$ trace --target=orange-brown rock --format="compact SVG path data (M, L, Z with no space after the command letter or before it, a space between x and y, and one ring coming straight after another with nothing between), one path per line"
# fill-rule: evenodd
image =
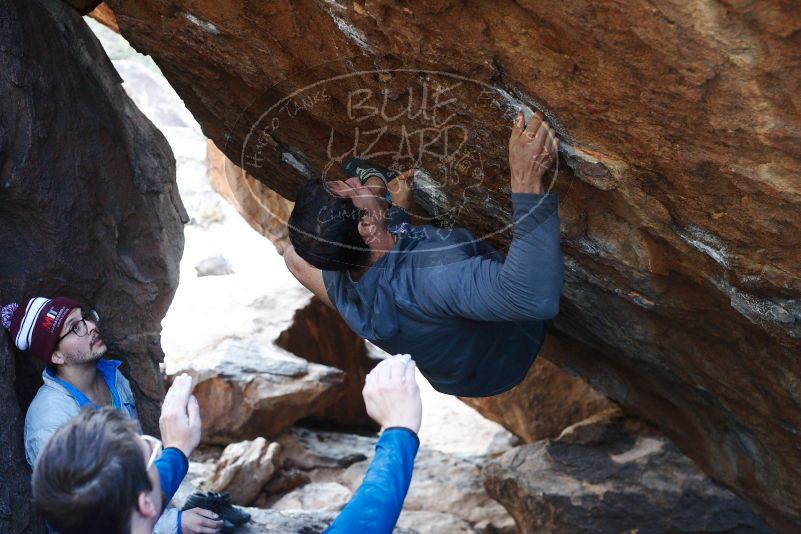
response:
M179 374L185 372L193 376L196 384L194 391L202 414L202 438L205 443L226 444L236 441L254 439L261 436L274 437L302 418L315 413L338 400L344 378L339 370L280 354L271 346L265 350L251 342L240 340L225 340L209 354L197 357L185 367L178 369Z
M403 166L417 165L431 176L420 183L420 200L441 221L467 225L480 235L499 230L510 220L506 147L510 117L518 107L544 110L563 139L562 163L555 189L559 193L567 274L561 313L554 327L586 346L586 351L555 356L625 408L657 424L712 477L749 499L774 527L791 532L801 521L801 458L797 452L801 423L801 275L801 188L797 177L801 172L801 4L783 0L683 2L633 0L625 3L512 1L491 2L279 1L258 4L237 0L198 3L187 0L109 1L123 35L139 50L152 56L210 137L233 162L289 200L299 183L312 174L335 176L339 159L354 153ZM499 232L490 241L503 245L509 232Z
M276 345L309 361L339 369L345 372L343 387L339 388L338 399L309 417L335 423L341 427L359 427L377 429L376 424L367 414L361 392L366 376L377 362L368 357L364 341L351 331L339 315L316 297L311 299L308 305L295 313L291 326L282 332L276 340Z
M493 397L460 399L479 411L486 417L501 424L519 437L526 443L557 437L565 428L609 407L613 404L581 379L562 370L546 358L552 353L566 353L581 347L555 332L547 338L535 363L522 383L508 392Z
M207 140L207 164L210 182L215 191L231 203L252 227L270 240L282 254L288 242L287 222L294 203L286 199L270 189L262 182L254 178L228 159L216 146L213 141Z
M104 3L99 3L89 14L90 16L119 34L119 29L114 14L108 6Z
M610 409L569 427L557 438L515 448L487 463L483 471L485 485L491 496L501 502L516 519L521 534L559 534L564 532L610 534L625 532L681 533L707 532L712 533L748 532L768 534L772 532L744 501L710 481L697 467L663 436L641 421L626 418L616 409Z

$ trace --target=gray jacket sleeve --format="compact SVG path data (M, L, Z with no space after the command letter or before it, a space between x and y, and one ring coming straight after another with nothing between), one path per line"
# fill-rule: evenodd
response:
M40 452L51 436L62 426L68 422L79 413L79 408L70 397L51 388L41 388L29 407L26 415L24 429L24 440L26 459L32 468Z
M417 302L421 309L434 316L458 316L479 321L521 321L550 319L558 313L564 270L560 244L560 231L556 195L512 194L515 224L513 238L505 262L488 255L477 255L458 262L426 268L417 278L420 290L416 292Z
M179 509L169 506L171 507L166 508L154 526L153 534L177 534L180 530L178 525L179 513Z

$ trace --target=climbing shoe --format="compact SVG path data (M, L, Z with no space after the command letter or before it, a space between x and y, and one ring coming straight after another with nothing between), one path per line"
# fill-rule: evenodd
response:
M221 519L232 524L234 526L239 526L249 521L251 517L250 514L232 505L229 493L223 493L205 492L207 493L196 492L189 497L184 505L183 510L194 508L201 508L215 512Z
M378 177L388 186L389 182L398 176L399 173L374 164L366 160L357 158L352 158L345 161L342 168L344 173L347 178L353 177L357 177L363 185L370 177Z

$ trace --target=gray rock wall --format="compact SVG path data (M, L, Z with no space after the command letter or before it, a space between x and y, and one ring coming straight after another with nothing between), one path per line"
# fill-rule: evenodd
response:
M183 247L182 223L187 219L175 185L175 162L165 139L129 100L113 67L78 12L62 2L42 0L10 0L0 4L0 278L0 299L5 303L39 295L65 294L97 307L105 318L101 326L113 354L125 361L124 373L132 379L145 432L157 432L158 408L165 389L157 366L163 356L159 342L160 324L177 285L178 265ZM0 532L39 532L41 527L30 506L29 474L22 450L22 417L40 382L41 365L14 350L7 334L0 334L0 449L4 451L0 465Z

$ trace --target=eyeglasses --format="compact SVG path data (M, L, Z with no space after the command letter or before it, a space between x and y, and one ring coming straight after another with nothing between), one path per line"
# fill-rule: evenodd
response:
M73 324L72 328L67 333L60 337L59 337L54 346L54 348L58 346L61 341L69 335L73 333L79 337L83 337L87 335L88 331L88 327L86 323L87 320L97 324L100 322L100 315L95 309L91 309L86 312L82 311L82 318Z
M140 437L145 441L152 444L152 450L148 462L146 466L146 470L149 470L152 465L158 458L161 454L163 450L163 445L160 439L147 435L141 435Z

